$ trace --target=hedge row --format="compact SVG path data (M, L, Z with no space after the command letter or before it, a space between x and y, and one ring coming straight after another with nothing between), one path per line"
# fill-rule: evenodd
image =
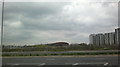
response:
M45 54L4 54L1 56L68 56L81 55L107 55L120 54L119 52L109 52L105 53L107 52L103 52L101 53L64 53L56 54L58 53Z

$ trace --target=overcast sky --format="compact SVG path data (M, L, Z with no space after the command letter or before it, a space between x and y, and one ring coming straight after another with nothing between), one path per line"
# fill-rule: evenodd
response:
M5 3L4 20L4 44L7 45L19 45L32 44L51 43L55 42L64 41L70 43L89 43L89 35L93 33L99 33L114 32L114 29L117 28L118 24L118 2L87 2L89 1L83 2L78 1L74 1L72 2L7 2ZM0 14L1 12L1 2L0 4ZM1 15L0 17L1 19Z

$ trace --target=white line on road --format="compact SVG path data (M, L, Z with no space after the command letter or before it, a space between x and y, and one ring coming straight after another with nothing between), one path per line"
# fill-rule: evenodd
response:
M20 65L18 64L12 64L15 65Z
M45 65L47 63L43 63L40 65Z
M104 66L108 65L110 63L105 63Z
M39 66L45 65L47 63L40 63L42 64L38 65Z
M74 65L78 65L80 63L74 63L76 64L72 64Z
M54 59L46 59L49 60L56 60Z

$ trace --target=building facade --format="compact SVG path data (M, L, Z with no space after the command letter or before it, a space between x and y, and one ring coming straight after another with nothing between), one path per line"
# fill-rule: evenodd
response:
M120 45L120 28L116 28L118 29L115 29L115 43L116 45Z
M105 39L104 34L99 34L99 39L100 37L99 41L100 39L100 44L98 45L104 45L105 43Z
M95 36L97 36L95 34L91 34L89 37L89 41L90 43L88 44L96 44Z
M118 28L114 30L116 31L114 32L107 33L95 34L91 34L89 37L89 44L97 45L97 46L110 45L120 45L120 28Z
M95 39L96 40L96 44L94 45L100 46L100 38L99 34L96 34Z
M105 45L109 45L110 44L109 39L109 33L105 33L104 36L105 34Z
M115 43L115 32L111 32L110 34L109 32L109 45L114 45Z

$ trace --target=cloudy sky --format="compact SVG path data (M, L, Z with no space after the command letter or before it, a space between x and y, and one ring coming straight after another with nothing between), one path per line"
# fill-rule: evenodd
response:
M89 43L89 35L93 33L98 33L113 32L116 27L117 29L118 23L118 2L99 2L77 1L78 0L71 2L5 2L4 19L4 44L7 45L19 45L32 44L51 43L61 41L63 41L71 43L81 43L86 42L84 43ZM1 13L1 9L2 3L0 3L0 13ZM0 16L1 19L1 14Z

